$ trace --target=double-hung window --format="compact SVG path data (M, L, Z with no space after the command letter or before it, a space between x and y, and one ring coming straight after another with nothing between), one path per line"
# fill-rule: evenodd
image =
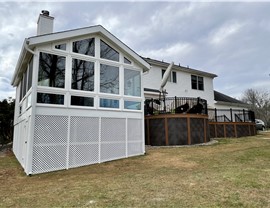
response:
M191 75L191 85L192 89L198 90L202 90L203 92L204 88L204 81L203 77L194 75Z

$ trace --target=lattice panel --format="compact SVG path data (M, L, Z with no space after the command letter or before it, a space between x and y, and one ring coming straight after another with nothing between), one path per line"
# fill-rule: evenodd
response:
M99 145L97 144L83 144L79 145L70 145L69 156L69 167L75 167L87 165L97 163L99 162Z
M65 169L66 167L67 145L56 145L52 146L34 146L33 151L33 157L32 170L33 174L38 173L48 172L51 171Z
M129 142L128 145L128 156L138 155L143 153L143 151L142 142Z
M165 123L164 119L150 119L149 122L150 141L150 145L157 146L162 146L166 145L165 136Z
M209 128L210 138L216 138L215 128L215 124L209 124Z
M66 116L59 116L41 115L37 115L35 118L35 122L34 141L34 145L37 144L48 144L67 143L68 123L68 117Z
M118 118L102 118L101 121L101 142L125 142L126 138L126 119Z
M98 142L99 140L99 118L83 117L75 116L70 118L70 143L81 142Z
M101 162L108 161L115 159L124 158L126 155L126 143L104 143L106 144L101 144Z
M66 116L37 115L35 118L34 141L33 154L32 173L39 173L51 171L55 170L66 169L67 149L68 127L68 117Z
M142 134L142 120L140 119L128 119L128 142L133 141L143 141Z
M249 129L247 125L237 125L237 135L238 137L249 136Z
M190 121L190 130L191 140L191 144L196 144L205 142L204 141L204 121L203 119L191 118Z
M235 137L235 132L234 125L225 124L227 125L225 125L226 131L226 137Z
M219 124L217 125L216 126L217 132L217 136L218 138L223 137L224 137L224 125L220 124Z
M168 125L168 133L169 145L187 145L188 143L187 125L187 119L185 118L169 118L171 119L167 119Z

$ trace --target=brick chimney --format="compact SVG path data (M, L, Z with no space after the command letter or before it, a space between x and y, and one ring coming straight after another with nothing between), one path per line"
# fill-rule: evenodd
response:
M46 34L53 33L53 29L54 17L49 16L49 11L43 10L42 10L40 15L39 16L37 23L37 35L42 35Z

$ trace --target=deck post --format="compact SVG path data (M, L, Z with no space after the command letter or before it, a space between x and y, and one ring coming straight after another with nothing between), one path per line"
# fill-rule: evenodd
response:
M217 123L217 109L215 107L215 120Z

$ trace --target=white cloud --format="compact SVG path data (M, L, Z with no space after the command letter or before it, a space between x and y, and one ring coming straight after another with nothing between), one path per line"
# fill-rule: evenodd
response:
M93 20L95 26L96 25L101 25L105 27L106 29L110 31L113 30L119 26L120 22L118 18L114 16L115 17L109 17L99 16Z
M239 31L245 24L237 22L229 22L231 23L226 23L219 28L218 29L218 30L213 32L213 33L210 37L210 42L215 45L222 44L224 44L228 39Z
M159 60L160 60L160 57L164 57L163 58L162 60L170 62L173 61L178 62L176 61L180 61L180 57L182 57L192 52L193 48L193 47L191 44L187 43L175 43L175 44L168 46L165 48L160 48L156 50L145 50L140 52L141 55L151 58L155 58Z

